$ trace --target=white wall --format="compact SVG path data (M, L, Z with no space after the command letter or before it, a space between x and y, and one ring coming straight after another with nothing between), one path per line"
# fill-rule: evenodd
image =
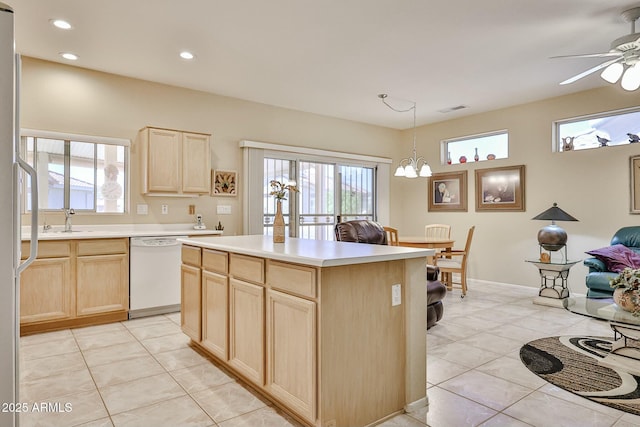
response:
M242 171L242 155L238 141L251 140L392 158L394 152L393 148L399 141L400 131L281 108L165 85L24 57L22 71L22 96L21 127L35 129L131 139L133 143L131 153L131 214L119 215L91 216L76 214L73 220L75 224L116 223L185 223L194 222L193 216L188 215L188 204L195 204L197 212L202 214L205 224L210 228L221 221L229 235L242 233L242 195L231 197L168 198L143 196L140 192L137 147L134 141L138 130L146 126L153 126L212 134L212 168ZM41 215L41 223L45 218L49 224L63 224L64 220L62 213ZM232 215L216 215L217 204L232 205ZM137 203L149 204L149 216L135 215ZM160 215L161 204L169 204L169 215ZM382 205L388 205L388 200L381 200ZM371 102L379 102L374 94ZM26 215L22 223L28 223Z
M468 213L427 213L427 181L390 177L390 199L380 201L390 206L390 225L397 227L402 235L421 234L427 223L450 223L458 246L462 246L469 226L476 225L469 275L474 278L538 287L539 279L536 269L523 260L538 255L536 232L546 223L530 219L556 202L560 207L579 219L578 223L561 223L569 235L569 258L585 258L583 251L607 245L613 233L621 226L640 224L640 216L629 215L629 156L640 154L640 144L564 153L552 153L552 121L560 119L640 105L640 93L628 93L614 86L425 126L418 129L418 154L428 158L434 172L468 170ZM134 139L138 130L146 125L213 133L212 167L242 171L242 155L237 143L241 140L252 140L393 158L395 162L411 153L411 130L401 132L390 129L300 112L28 58L23 58L22 127L29 128ZM104 217L102 222L125 223L163 223L192 222L186 206L194 203L209 227L221 220L228 234L241 233L241 196L220 198L205 196L194 199L172 199L142 196L139 191L136 146L134 142L132 154L131 204L148 203L150 213L146 216L131 214ZM526 164L526 212L475 212L475 168ZM440 140L508 128L510 139L510 159L450 166L440 165ZM572 268L569 280L572 292L584 293L585 268L580 264ZM216 204L232 204L233 215L215 215ZM74 224L96 224L95 217L76 215ZM63 224L62 215L49 216L47 222ZM170 215L160 215L160 205L167 203L170 208Z
M552 123L556 120L640 105L639 92L629 93L613 86L425 126L418 129L418 154L428 158L434 172L468 170L468 213L427 212L427 181L396 178L391 182L392 203L402 206L392 211L392 216L401 226L401 234L420 234L427 223L450 223L457 246L463 246L468 228L476 224L469 275L473 278L539 287L540 280L536 268L524 262L526 258L538 257L537 231L547 223L530 219L555 203L580 221L559 223L568 233L568 248L569 258L585 259L584 251L608 245L612 235L619 227L630 225L640 225L640 216L630 214L629 156L640 154L640 144L570 152L552 152ZM475 169L521 164L526 166L526 212L475 212ZM492 131L509 129L509 159L469 163L462 165L440 165L440 140ZM581 263L570 270L569 282L572 292L586 293L584 278L587 270ZM405 154L410 154L410 131L404 131Z

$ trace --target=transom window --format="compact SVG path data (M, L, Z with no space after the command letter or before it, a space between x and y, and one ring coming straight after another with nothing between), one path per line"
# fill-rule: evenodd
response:
M22 149L25 160L36 169L39 194L39 209L44 210L72 209L79 211L102 213L124 213L126 208L127 168L129 141L116 139L24 130L22 137ZM31 180L28 176L23 180L26 194L31 194ZM31 211L30 197L26 197L25 211Z
M589 149L640 142L640 108L622 110L597 114L559 121L555 122L556 151L565 151Z
M442 141L442 164L457 164L478 161L483 161L508 158L508 131L499 131L485 134L449 139Z

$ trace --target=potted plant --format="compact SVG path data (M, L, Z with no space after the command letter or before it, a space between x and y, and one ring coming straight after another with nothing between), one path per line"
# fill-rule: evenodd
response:
M613 297L615 303L623 309L627 311L632 312L634 316L640 316L640 269L635 269L627 267L616 277L610 280L610 286L615 289Z

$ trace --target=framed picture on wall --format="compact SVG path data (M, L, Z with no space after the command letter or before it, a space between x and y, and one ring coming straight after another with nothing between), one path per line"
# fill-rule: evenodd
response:
M429 178L428 191L428 211L467 211L467 171L434 174Z
M640 156L631 156L630 159L630 202L630 213L636 214L640 214Z
M212 187L211 196L237 196L237 171L219 170L212 170Z
M512 166L484 169L476 169L475 174L476 196L476 211L525 211L525 165L519 165L517 166Z

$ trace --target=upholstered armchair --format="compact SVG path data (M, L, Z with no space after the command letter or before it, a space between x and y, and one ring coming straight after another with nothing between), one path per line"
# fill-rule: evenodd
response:
M590 268L586 277L587 297L595 298L602 297L612 297L613 291L609 284L610 280L616 277L621 270L625 267L640 268L640 226L628 226L620 229L615 233L611 240L611 246L586 252L586 253L594 256L594 258L585 259L584 265Z
M376 222L368 220L355 220L351 221L347 221L336 224L335 229L335 236L337 241L376 244L387 245L387 234L383 226Z
M437 266L431 265L426 265L427 273L426 271L427 287L427 330L433 326L442 318L444 309L442 299L446 296L447 290L446 286L438 280L439 270Z

